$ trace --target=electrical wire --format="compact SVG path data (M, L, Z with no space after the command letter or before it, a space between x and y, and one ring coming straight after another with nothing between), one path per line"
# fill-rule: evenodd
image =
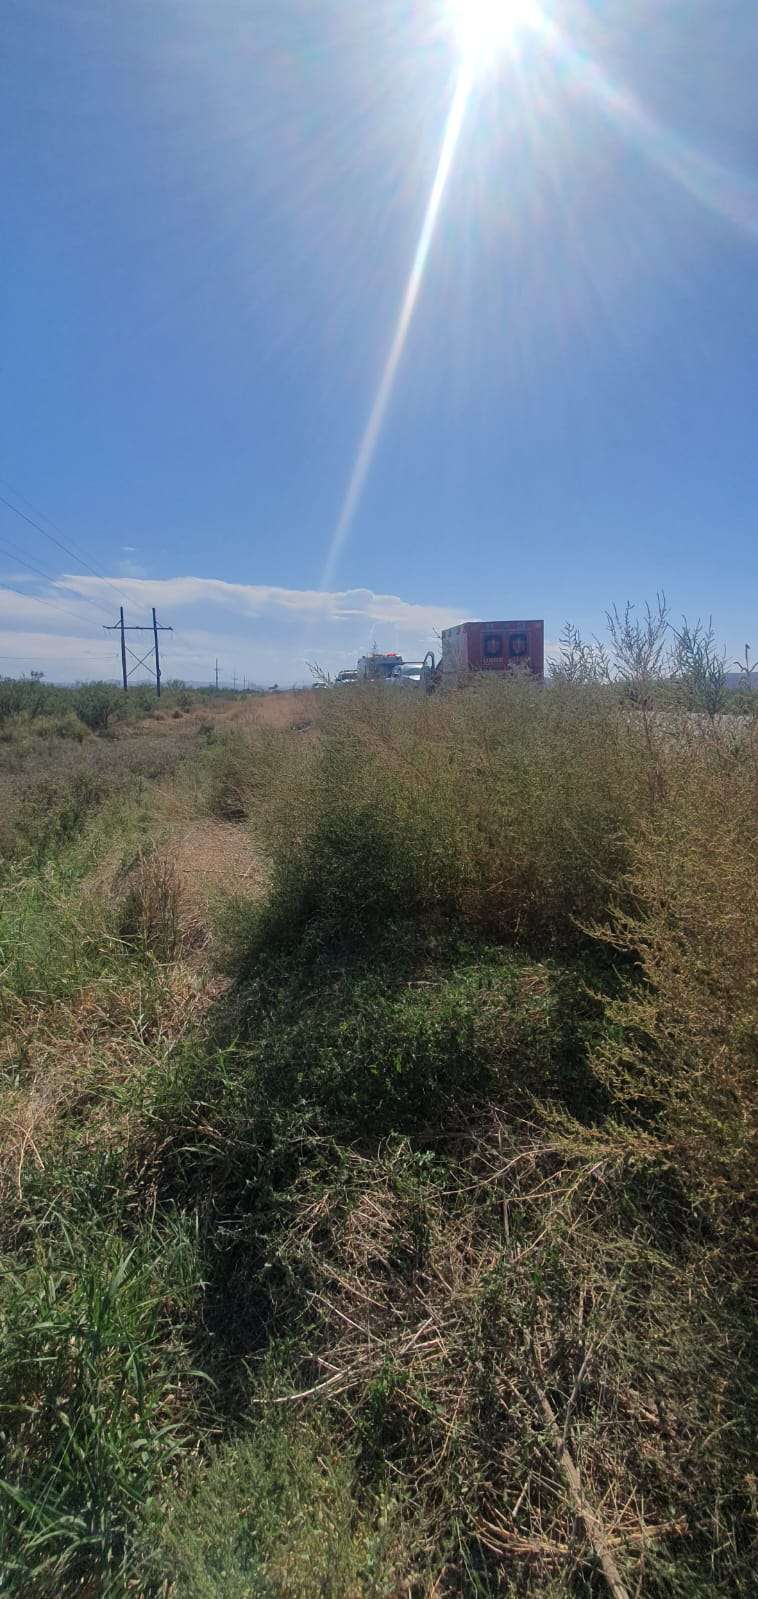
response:
M105 583L118 598L120 603L127 604L126 596L113 585L108 578L61 540L56 538L32 518L15 506L2 495L0 495L0 502L15 514L34 528L51 542L80 564L94 576ZM26 499L4 479L0 479L2 483L21 499ZM58 525L43 512L37 509L37 514L44 517L56 529ZM36 509L29 501L25 501L32 509ZM138 606L138 610L143 608Z
M0 583L0 592L5 591L13 593L33 604L42 604L74 618L80 626L88 624L82 622L82 618L65 607L39 596L31 595L15 588L11 585L6 583Z
M54 576L31 563L12 546L6 547L0 544L0 553L24 566L31 572L54 584L58 581ZM112 614L107 606L75 590L69 591L83 602L88 604L108 615Z

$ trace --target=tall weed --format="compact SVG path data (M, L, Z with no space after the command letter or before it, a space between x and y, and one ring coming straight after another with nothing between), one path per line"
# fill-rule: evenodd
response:
M644 819L629 840L630 862L625 882L627 910L617 905L608 924L594 933L637 960L639 974L620 997L606 1000L609 1025L595 1059L596 1070L616 1103L645 1126L657 1128L702 1203L746 1246L758 1220L758 869L758 740L752 726L735 743L693 732L679 739L668 760L666 796L653 816Z
M296 747L297 735L278 735L283 757L281 782L271 781L251 806L255 825L273 853L281 912L297 927L319 920L328 936L369 930L389 914L453 917L512 941L554 945L578 942L578 922L600 913L608 904L627 862L627 833L649 801L652 759L639 721L592 687L580 690L558 681L544 687L525 681L490 683L485 680L445 696L402 695L379 686L324 697L317 744Z

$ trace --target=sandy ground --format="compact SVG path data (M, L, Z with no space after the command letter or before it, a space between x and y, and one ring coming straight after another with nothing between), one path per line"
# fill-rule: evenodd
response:
M197 816L191 780L186 790L170 781L157 786L155 797L155 834L144 844L174 871L179 897L180 921L191 943L202 943L212 924L214 909L223 898L235 895L254 897L265 890L268 864L257 847L249 824ZM119 732L119 738L134 740L151 736L182 744L197 737L200 728L243 728L257 725L275 728L299 727L308 730L317 712L318 696L308 690L228 700L194 707L178 716L160 712ZM94 878L98 886L118 895L126 886L116 857L102 863Z

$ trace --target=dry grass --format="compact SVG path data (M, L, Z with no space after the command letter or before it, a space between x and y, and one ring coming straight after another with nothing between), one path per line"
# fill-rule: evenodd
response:
M179 879L182 905L206 918L219 899L240 894L249 897L262 893L267 881L266 865L255 847L249 830L211 819L202 819L194 822L175 839L173 846L174 860Z
M93 1139L117 1140L124 1133L130 1097L144 1075L159 1078L178 1043L196 1027L227 982L216 977L210 937L217 903L229 894L259 892L266 876L246 831L197 816L204 803L201 785L181 763L206 712L168 721L158 734L148 720L124 726L116 739L91 740L76 760L96 787L81 819L83 838L66 873L23 866L10 871L0 895L10 920L0 931L0 955L7 958L0 975L0 1071L6 1079L0 1115L0 1167L4 1191L20 1194L29 1161L41 1169L62 1128L74 1117L89 1125ZM42 742L29 769L24 761L20 793L70 795L73 752L62 742L49 749ZM124 803L134 781L150 780L135 808ZM4 775L11 786L16 779L12 770Z
M308 1280L312 1381L278 1397L283 1406L327 1405L352 1437L357 1432L399 1495L408 1490L424 1513L427 1560L451 1542L451 1528L497 1581L498 1571L530 1571L529 1593L556 1572L569 1594L575 1574L596 1570L600 1545L623 1574L627 1593L643 1593L656 1572L655 1592L689 1593L685 1578L669 1591L662 1574L692 1534L725 1538L719 1565L732 1566L727 1500L740 1485L723 1481L723 1462L709 1457L709 1441L729 1420L732 1351L707 1276L685 1266L641 1209L632 1235L611 1226L610 1217L624 1212L629 1176L619 1150L574 1151L533 1127L491 1110L478 1126L461 1133L457 1155L443 1176L426 1169L402 1143L389 1147L380 1161L352 1153L349 1191L306 1197L281 1248L284 1264ZM463 1569L455 1557L434 1571L431 1590L448 1596L462 1591ZM582 1520L562 1462L563 1450L576 1468L587 1513ZM698 1481L687 1486L696 1462Z
M196 1028L219 991L219 983L184 961L165 967L140 968L128 963L110 970L82 986L74 996L51 1002L43 998L5 995L4 1033L0 1044L0 1070L7 1078L0 1114L0 1190L21 1197L25 1170L30 1160L43 1170L49 1150L56 1150L61 1131L72 1119L83 1122L94 1145L104 1140L117 1148L128 1134L128 1125L141 1082L159 1078L178 1043Z
M609 922L594 933L636 960L643 981L628 984L622 997L606 1002L610 1028L596 1054L595 1066L617 1104L638 1117L657 1117L671 1145L671 1155L709 1209L726 1212L747 1248L754 1239L758 1190L758 964L755 935L758 924L758 730L753 722L742 729L738 741L713 729L680 737L665 766L665 794L654 815L642 818L629 843L630 865L624 884L628 911L616 906Z

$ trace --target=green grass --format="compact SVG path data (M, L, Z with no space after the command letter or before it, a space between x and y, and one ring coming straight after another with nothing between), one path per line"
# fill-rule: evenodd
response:
M141 1229L139 1242L131 1246L78 1215L71 1232L63 1215L39 1223L20 1263L7 1266L0 1296L0 1321L3 1339L2 1419L13 1440L6 1454L0 1502L5 1574L17 1591L74 1592L79 1582L96 1580L101 1593L120 1592L128 1569L126 1534L136 1514L142 1514L181 1450L189 1406L177 1402L182 1388L191 1389L195 1378L177 1332L177 1318L199 1288L193 1229L180 1218Z
M202 1467L190 1471L181 1491L162 1505L163 1523L156 1531L153 1558L162 1579L168 1575L178 1599L270 1599L283 1592L306 1599L318 1594L330 1599L357 1592L375 1599L391 1599L404 1568L412 1526L412 1513L388 1492L368 1493L356 1502L356 1466L351 1454L340 1450L338 1437L316 1417L305 1423L281 1412L267 1416L232 1445L214 1450Z

